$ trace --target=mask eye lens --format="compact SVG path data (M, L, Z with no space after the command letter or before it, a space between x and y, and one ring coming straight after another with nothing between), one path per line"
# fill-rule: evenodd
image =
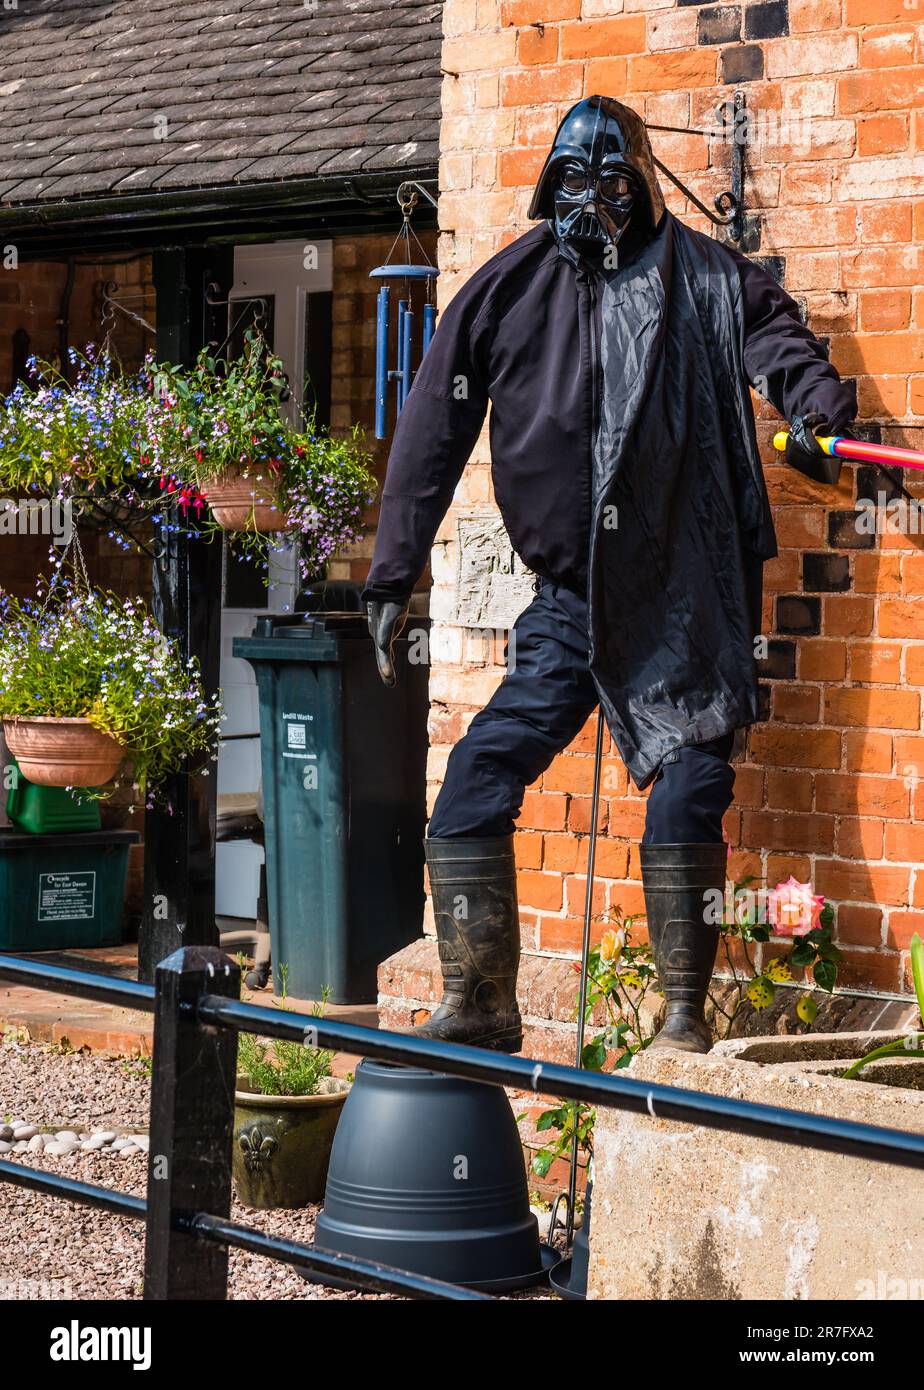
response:
M632 192L632 186L630 180L622 175L605 175L601 178L599 186L601 197L610 202L615 202L624 198Z
M568 194L579 194L584 191L587 186L587 179L585 171L577 164L566 164L560 174L560 187Z

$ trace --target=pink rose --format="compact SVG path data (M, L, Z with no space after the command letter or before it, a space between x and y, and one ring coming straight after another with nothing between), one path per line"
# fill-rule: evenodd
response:
M774 935L788 938L803 937L819 925L820 917L825 900L823 896L812 894L811 883L801 883L791 875L787 881L779 883L768 895L768 915Z

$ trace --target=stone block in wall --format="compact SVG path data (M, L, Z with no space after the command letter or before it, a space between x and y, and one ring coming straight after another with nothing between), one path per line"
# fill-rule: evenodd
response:
M454 620L460 627L509 628L534 597L533 576L515 553L500 517L494 512L475 512L458 518L457 600Z

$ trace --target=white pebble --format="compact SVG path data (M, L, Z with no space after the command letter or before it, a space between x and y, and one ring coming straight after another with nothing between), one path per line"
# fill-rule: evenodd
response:
M13 1127L14 1139L18 1141L23 1140L29 1141L39 1133L37 1126L23 1124L19 1124Z
M24 1126L27 1122L23 1119L19 1118L14 1118L6 1122L14 1129Z
M129 1158L141 1153L140 1148L135 1145L130 1144L120 1149L120 1158L125 1159Z
M37 1133L27 1141L27 1147L29 1152L37 1154L43 1152L45 1147L45 1139L43 1135Z
M53 1140L44 1146L44 1153L53 1156L64 1156L70 1151L67 1146Z
M146 1135L132 1135L132 1142L144 1152L147 1153L149 1149L149 1137Z
M101 1136L94 1135L89 1138L82 1141L80 1147L82 1151L92 1151L102 1149L106 1143L105 1139Z
M29 1146L29 1141L22 1140L16 1142L13 1147L13 1152L20 1153L27 1151Z
M109 1144L117 1138L116 1132L111 1130L100 1130L93 1131L92 1138L99 1139L104 1143Z
M9 1142L4 1140L0 1140L0 1154L5 1154L11 1152L14 1146Z
M54 1137L56 1142L63 1142L68 1141L76 1143L80 1142L79 1137L75 1131L69 1130L64 1130L56 1132Z
M129 1136L122 1135L116 1138L112 1141L112 1148L116 1150L120 1150L130 1145L134 1142Z

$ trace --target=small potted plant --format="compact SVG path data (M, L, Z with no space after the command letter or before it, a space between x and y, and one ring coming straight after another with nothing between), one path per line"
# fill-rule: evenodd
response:
M335 1052L311 1045L311 1026L307 1023L305 1043L281 1040L272 1043L243 1032L239 1035L238 1076L235 1103L233 1174L238 1197L245 1206L256 1208L296 1208L323 1199L334 1135L350 1082L330 1075ZM283 965L281 1007L286 1008L286 969ZM326 993L323 1002L314 1006L312 1017L323 1016Z
M86 789L85 794L101 798L115 792L119 769L127 770L137 794L148 807L158 802L166 776L214 757L221 712L219 697L207 700L196 661L183 662L176 645L161 633L141 602L74 586L59 576L49 591L35 600L18 600L0 590L0 711L6 743L26 780L41 785Z

